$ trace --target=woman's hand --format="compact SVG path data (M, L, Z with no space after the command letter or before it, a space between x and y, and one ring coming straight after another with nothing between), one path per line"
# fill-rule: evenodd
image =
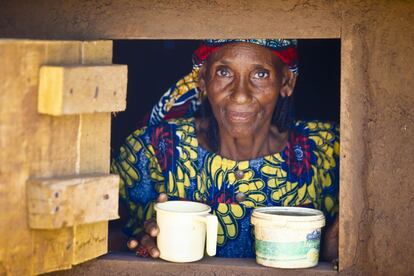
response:
M338 258L338 251L339 229L339 221L338 216L337 216L334 221L324 234L323 241L323 243L321 255L322 259L326 261L331 261L337 258Z
M159 258L160 253L156 245L155 239L159 232L159 228L158 227L155 219L151 219L144 222L144 231L138 234L136 238L131 238L127 243L128 248L133 251L138 255L145 255L147 254L154 258ZM158 198L156 202L165 202L168 200L168 196L164 193L161 193Z

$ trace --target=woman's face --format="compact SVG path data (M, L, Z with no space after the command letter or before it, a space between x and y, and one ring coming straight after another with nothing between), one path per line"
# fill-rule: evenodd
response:
M236 43L223 46L210 56L200 74L199 86L201 90L205 90L221 132L223 131L234 137L246 137L260 133L261 129L270 127L272 116L278 96L290 96L293 90L295 76L285 67L276 55L264 47L248 43Z

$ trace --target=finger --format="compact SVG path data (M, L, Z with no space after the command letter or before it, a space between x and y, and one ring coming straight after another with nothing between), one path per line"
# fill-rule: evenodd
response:
M132 238L130 239L129 239L127 243L127 247L131 250L133 250L137 248L138 244L139 244L137 240L133 238Z
M157 199L157 202L160 203L168 201L168 195L165 193L160 193Z
M156 245L154 238L150 237L149 235L145 235L141 240L141 243L146 249L150 255L150 256L154 258L158 258L160 254L160 253Z
M144 228L146 233L152 237L156 237L158 235L159 231L158 225L154 219L153 219L146 221L144 224Z

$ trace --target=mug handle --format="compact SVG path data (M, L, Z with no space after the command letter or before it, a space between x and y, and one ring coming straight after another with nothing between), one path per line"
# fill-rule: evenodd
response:
M218 220L216 216L211 214L206 215L208 216L202 216L198 217L202 222L206 224L206 234L207 238L206 243L206 250L208 255L211 256L215 256L216 254L217 239L218 225Z

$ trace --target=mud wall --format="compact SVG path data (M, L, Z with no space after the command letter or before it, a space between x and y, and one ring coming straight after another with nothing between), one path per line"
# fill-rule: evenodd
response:
M340 270L346 274L357 273L406 275L414 273L414 236L411 232L414 228L414 185L410 185L414 177L414 147L412 143L414 135L414 46L414 3L410 1L308 1L302 0L272 1L259 0L221 1L127 1L74 1L50 1L12 1L0 4L0 37L56 39L142 39L227 37L271 37L316 38L340 37L342 42L341 73L341 203L340 226Z
M341 188L342 210L350 209L349 216L343 226L342 231L351 230L352 235L342 235L342 247L355 250L346 251L354 257L350 264L367 270L376 275L411 275L414 270L413 234L414 222L412 218L414 187L411 183L413 176L414 147L411 143L414 132L414 95L413 91L414 61L413 47L414 37L413 19L414 3L392 1L378 5L347 5L343 12L342 39L341 128L343 142L341 150L342 163Z

